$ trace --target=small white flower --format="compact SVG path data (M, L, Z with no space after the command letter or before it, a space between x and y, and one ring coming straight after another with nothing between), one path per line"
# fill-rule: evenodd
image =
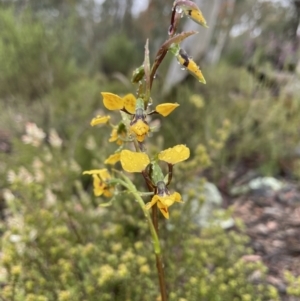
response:
M77 173L79 173L81 171L81 167L79 165L75 160L71 160L69 164L69 169L74 172Z
M63 142L62 140L59 136L55 129L50 129L49 138L49 142L52 147L57 148L61 148Z
M7 218L7 225L9 229L17 229L19 230L24 229L24 220L23 216L18 214Z
M8 182L12 184L13 183L16 181L17 176L15 172L16 171L10 170L7 172L7 178Z
M7 281L7 277L8 275L7 271L4 267L0 267L0 283L5 283Z
M44 157L44 159L45 161L50 163L53 159L53 155L49 152L45 152Z
M41 143L46 136L46 135L42 129L38 128L36 124L35 123L27 122L26 125L26 129L25 127L26 134L22 136L22 140L25 144L29 144L34 146L36 147L40 146Z
M21 166L19 170L18 176L18 180L25 184L29 184L33 182L34 180L34 178L33 177L25 167Z
M57 200L57 196L48 188L47 187L45 194L46 195L45 202L48 207L51 207L55 205Z
M36 157L33 162L32 165L34 169L41 169L44 165L44 164L40 159Z
M12 243L16 243L20 242L22 238L21 239L21 235L13 234L11 234L9 238L9 239Z
M86 149L91 150L95 150L97 147L96 141L95 141L94 137L90 136L87 139L85 146Z
M30 229L29 236L30 241L34 241L37 237L38 235L38 231L36 229L32 229L31 231Z
M10 191L12 190L6 189L4 189L3 193L3 197L6 202L9 202L14 200L15 198L14 194Z
M35 170L34 175L34 180L39 183L40 183L44 182L45 178L45 175L43 171L41 170Z

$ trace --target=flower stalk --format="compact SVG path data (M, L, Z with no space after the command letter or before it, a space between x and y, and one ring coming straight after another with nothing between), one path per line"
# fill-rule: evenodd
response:
M166 117L180 105L176 103L165 103L159 104L151 112L148 104L152 104L151 91L154 79L158 68L168 53L173 54L181 65L201 82L206 83L203 74L192 58L180 47L180 43L190 36L196 33L195 31L176 33L177 26L182 16L186 16L202 26L207 27L206 22L200 10L194 2L187 0L177 0L173 3L171 22L168 32L169 37L159 49L151 67L149 51L149 41L147 40L145 46L143 64L134 71L131 82L138 85L136 98L133 94L128 94L123 97L109 92L102 92L103 102L105 108L110 111L120 111L121 119L118 124L112 124L109 115L103 116L96 116L91 122L91 126L107 125L112 128L109 141L118 145L118 149L103 162L108 165L114 165L120 162L123 170L129 173L137 173L142 175L148 188L148 192L140 192L129 178L123 172L113 169L116 176L112 176L107 168L98 169L83 172L93 177L94 194L99 197L110 197L111 201L102 205L107 206L111 205L115 195L125 192L117 189L118 184L127 192L132 195L139 205L147 220L154 250L161 297L161 301L167 301L167 291L164 270L162 251L159 239L159 230L158 217L159 211L166 219L170 218L169 208L174 204L182 202L181 195L177 192L170 193L169 186L173 178L173 169L174 165L188 159L191 153L187 146L180 144L162 151L157 154L148 154L146 144L150 133L154 131L148 119L150 115L157 114ZM151 196L151 200L145 204L143 196ZM166 168L169 173L164 174ZM135 151L131 151L133 145Z

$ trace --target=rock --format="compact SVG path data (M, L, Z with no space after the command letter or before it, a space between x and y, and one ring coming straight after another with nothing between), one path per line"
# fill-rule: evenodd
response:
M193 213L193 221L201 227L207 227L213 224L219 225L223 228L226 229L234 226L234 220L231 218L227 218L223 219L221 215L224 215L225 211L222 207L223 199L221 194L216 186L213 183L207 182L204 185L202 194L204 197L204 202L201 202L199 195L198 195L190 200L189 204Z
M284 184L280 181L272 177L259 177L254 179L250 180L248 184L233 187L230 192L232 196L247 194L245 193L251 192L264 197L269 195L271 191L272 192L275 192L281 190L284 186Z
M250 189L251 190L266 189L270 189L274 191L277 191L283 188L284 184L280 181L272 177L259 177L250 181L248 185Z

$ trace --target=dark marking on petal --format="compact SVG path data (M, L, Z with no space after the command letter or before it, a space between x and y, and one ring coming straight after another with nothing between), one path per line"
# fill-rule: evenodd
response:
M189 58L186 52L182 49L180 49L179 54L183 59L184 61L183 66L188 67L189 63Z

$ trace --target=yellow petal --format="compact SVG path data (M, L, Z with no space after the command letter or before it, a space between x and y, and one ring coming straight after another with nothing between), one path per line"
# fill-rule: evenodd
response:
M181 195L177 192L172 193L174 194L162 196L157 196L159 197L159 201L164 205L168 207L172 206L174 202L181 202Z
M110 116L96 116L95 119L94 117L90 123L91 126L95 126L95 125L107 123L108 120L110 120Z
M117 140L118 138L118 136L117 129L113 129L110 136L110 139L107 141L112 142L113 142Z
M83 172L83 174L85 174L92 175L93 179L94 195L96 196L100 196L103 194L107 197L113 196L112 195L113 188L109 186L106 182L107 181L111 179L111 177L107 169L98 169L96 170L92 170Z
M202 11L201 13L200 9L195 9L191 8L193 9L184 9L185 14L187 15L194 21L200 25L202 25L204 27L208 28L207 22L203 16Z
M145 207L148 211L154 204L155 206L156 202L159 209L164 216L164 217L168 219L169 217L169 215L168 206L167 206L160 202L160 197L158 195L154 195L151 201L145 205Z
M145 137L145 135L149 132L150 128L143 120L140 119L130 127L131 131L135 134L138 141L140 142L144 141Z
M95 169L97 170L93 170L85 171L83 172L84 176L86 174L91 175L95 174L99 174L103 172L103 170L107 170L105 169Z
M190 73L196 77L201 83L206 84L206 81L201 71L196 63L191 59L190 58L189 63L187 67L187 70L191 72Z
M105 197L112 197L113 193L113 189L105 189L103 193Z
M159 153L158 158L161 160L171 164L175 164L185 160L189 158L190 154L190 152L189 148L184 145L177 145L172 148L167 149Z
M171 195L175 202L182 202L182 200L181 195L177 192L175 192Z
M101 169L99 173L99 175L102 181L106 181L111 179L111 177L107 169Z
M110 164L113 165L119 161L120 159L120 152L109 156L105 161L104 163L106 164Z
M177 59L180 64L187 68L187 70L201 82L201 83L206 84L206 81L201 71L198 66L194 61L195 60L191 59L183 49L180 49L178 56L177 54Z
M123 99L124 106L127 111L132 114L134 114L136 109L136 97L132 94L128 94L124 96Z
M124 105L123 99L117 95L116 95L112 93L106 92L102 92L104 106L108 109L111 110L119 110L123 109Z
M163 215L166 219L169 219L169 214L168 207L164 205L160 202L158 202L157 205L159 209Z
M101 196L102 194L106 197L111 197L113 194L113 187L109 187L105 182L101 176L99 177L98 175L94 174L93 175L93 185L94 189L93 189L95 197L96 196ZM110 175L108 173L109 177L110 179ZM103 176L105 176L104 174Z
M125 140L127 135L126 130L125 128L120 130L120 128L119 126L117 130L117 128L113 128L113 129L111 133L110 137L108 141L111 142L115 142L119 145L122 145L124 141Z
M121 153L120 159L123 169L128 172L141 172L146 169L146 168L150 162L150 160L147 154L143 153L134 152L127 150L123 150Z
M148 202L145 206L146 209L148 210L159 201L159 199L158 195L154 195L151 200L151 202Z
M156 112L165 117L169 115L173 110L179 106L179 104L175 103L163 103L165 104L161 104L157 106L156 107Z
M91 175L93 176L93 180L94 194L96 196L100 196L102 195L104 191L105 185L96 174Z

